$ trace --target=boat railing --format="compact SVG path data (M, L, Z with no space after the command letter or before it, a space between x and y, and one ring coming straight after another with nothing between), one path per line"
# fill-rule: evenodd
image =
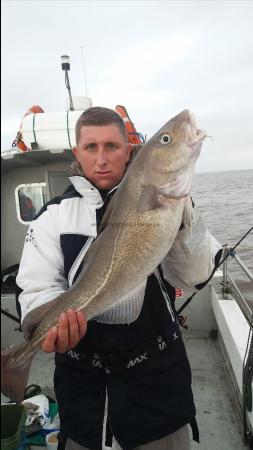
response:
M224 245L224 251L223 256L224 254L223 270L222 291L223 299L228 299L229 295L232 295L237 302L248 322L252 325L252 311L243 294L235 281L231 275L228 271L228 258L225 256L231 256L235 260L249 280L253 282L253 274L243 262L239 256L237 255L235 251L231 251L228 245Z
M253 366L253 313L243 294L234 280L228 271L228 257L231 256L235 260L249 280L253 282L253 276L251 272L234 250L231 250L227 244L224 247L223 269L222 292L223 299L228 299L232 295L240 308L249 325L249 334L243 362L242 375L242 407L243 429L243 439L245 443L249 445L251 450L253 447L253 431L250 423L248 414L252 414L253 406L252 386Z

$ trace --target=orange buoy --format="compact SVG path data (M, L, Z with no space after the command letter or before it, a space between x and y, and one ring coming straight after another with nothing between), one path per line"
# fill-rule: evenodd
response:
M27 151L28 148L22 139L22 126L24 118L25 117L30 114L44 113L44 110L38 105L34 105L28 109L24 115L20 125L20 127L16 137L12 144L12 147L16 147L23 152Z
M133 123L130 119L126 109L125 107L121 105L117 105L115 109L119 114L122 118L125 124L125 126L127 133L128 138L128 142L132 144L139 145L143 143L139 133L136 130Z

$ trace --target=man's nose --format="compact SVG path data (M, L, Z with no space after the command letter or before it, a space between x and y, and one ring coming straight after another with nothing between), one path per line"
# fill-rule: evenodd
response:
M97 156L97 161L96 161L99 166L105 166L107 164L107 160L106 153L103 147L102 147L98 149Z

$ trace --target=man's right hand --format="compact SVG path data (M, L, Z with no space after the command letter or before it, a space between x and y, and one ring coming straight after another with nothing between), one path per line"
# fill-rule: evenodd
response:
M82 338L86 333L87 329L87 322L84 314L80 311L76 312L70 308L66 313L62 313L59 318L59 324L50 329L45 338L42 345L42 350L49 353L52 352L56 352L63 353L75 347Z

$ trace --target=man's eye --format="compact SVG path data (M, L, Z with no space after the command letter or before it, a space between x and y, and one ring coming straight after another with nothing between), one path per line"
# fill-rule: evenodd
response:
M108 143L107 147L112 150L116 149L117 148L116 144L112 143Z
M96 145L95 147L95 144L91 144L87 145L86 149L91 151L95 149Z

